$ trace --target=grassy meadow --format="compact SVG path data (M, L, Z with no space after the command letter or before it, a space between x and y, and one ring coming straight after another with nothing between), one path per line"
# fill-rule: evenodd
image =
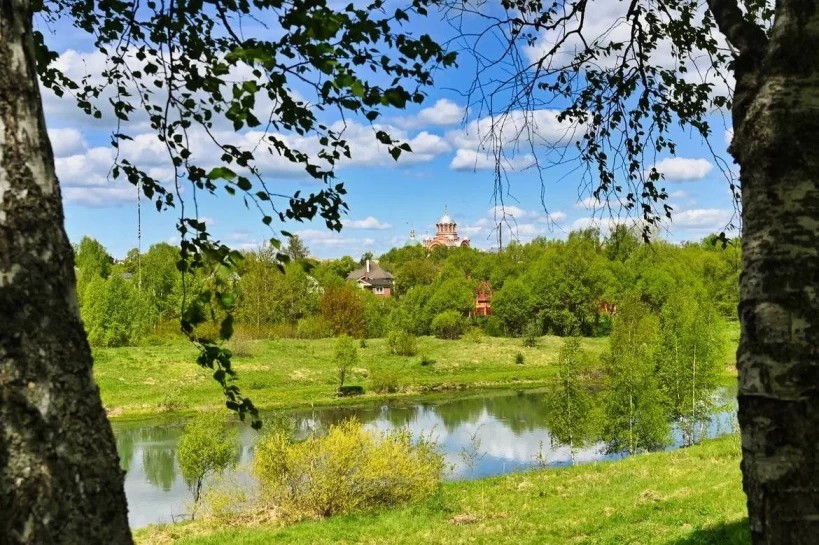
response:
M405 397L434 392L446 392L477 388L526 388L543 386L554 378L554 366L562 341L560 337L546 336L540 338L536 347L524 347L521 339L482 336L451 341L427 337L419 337L417 356L408 357L390 354L385 339L369 339L364 348L358 347L359 360L345 383L364 386L366 395L348 398L335 397L337 370L333 361L334 339L303 340L297 339L253 340L242 338L235 345L234 365L239 374L239 385L260 409L270 409L356 403L391 397ZM195 365L196 350L186 341L180 339L142 346L94 349L95 375L105 405L111 418L136 418L161 414L179 414L222 404L221 393L210 372ZM738 330L735 321L724 325L725 351L724 383L732 384L736 375L733 357L738 339ZM582 347L595 362L607 346L607 338L583 338ZM377 394L371 387L374 381L387 377L398 386L398 393ZM518 353L524 356L524 364L514 363Z
M739 438L735 434L676 451L641 455L614 462L602 462L561 469L545 469L480 480L445 483L439 495L421 503L387 511L334 517L286 525L251 516L235 524L219 524L205 521L168 526L155 526L136 532L137 543L144 545L175 543L182 545L265 545L270 543L311 544L387 543L392 544L454 544L469 543L561 545L568 544L623 545L744 545L749 543L744 496L741 487Z

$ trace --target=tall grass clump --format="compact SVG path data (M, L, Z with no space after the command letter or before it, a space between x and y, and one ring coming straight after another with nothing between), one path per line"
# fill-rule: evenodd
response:
M260 484L262 498L287 518L326 517L338 514L384 508L416 501L431 495L439 489L444 464L442 456L431 442L423 439L414 441L408 431L381 432L367 431L358 421L350 420L331 427L325 436L313 436L302 442L294 442L287 433L276 432L263 439L257 447L254 463L254 472Z
M370 389L377 393L397 393L400 389L400 380L398 374L392 370L380 367L375 367L370 370L369 378L370 382Z
M417 352L417 341L415 336L402 329L394 329L389 332L387 342L390 353L403 356L414 356Z

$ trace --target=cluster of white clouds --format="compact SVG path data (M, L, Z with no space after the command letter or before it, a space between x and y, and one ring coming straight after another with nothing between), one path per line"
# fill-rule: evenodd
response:
M512 111L502 115L480 117L458 127L468 116L465 108L448 99L440 99L414 116L399 118L390 123L369 125L353 121L332 123L330 129L340 133L350 146L353 155L339 166L389 168L428 163L450 154L449 168L456 171L494 170L498 164L506 171L523 171L535 164L534 153L568 145L573 140L574 128L559 122L557 110ZM110 144L90 146L83 130L100 133L114 129L109 115L99 122L80 112L72 103L72 98L59 98L47 91L44 96L47 117L59 128L49 130L66 201L89 205L102 205L135 199L135 190L127 182L109 180L115 153ZM267 133L256 130L247 130L236 134L227 126L217 125L211 134L220 142L232 142L242 149L253 150L261 173L266 179L309 179L301 164L294 163L268 149ZM122 132L132 131L133 140L120 142L120 155L147 170L150 175L164 182L171 181L173 174L167 148L138 116ZM708 160L670 157L656 164L669 181L691 181L705 178L713 168ZM90 74L99 74L105 67L105 57L98 52L88 54L66 51L57 63L70 77L77 79ZM194 128L187 133L193 159L206 168L217 166L221 151L209 134ZM315 157L322 148L318 137L275 134L286 145ZM403 153L396 162L374 136L377 130L384 130L394 138L409 144L413 153Z
M713 169L713 164L708 160L701 158L696 159L677 157L670 157L657 162L654 166L664 176L666 180L681 182L696 181L704 179Z
M586 44L592 44L601 50L613 43L628 43L633 35L633 25L627 18L629 3L596 0L584 5L585 9L569 17L570 12L577 7L578 3L565 3L561 5L562 12L554 13L554 19L566 18L564 24L551 25L548 31L542 31L537 40L525 49L527 59L534 64L541 62L545 55L552 54L549 66L553 69L566 66L574 66L577 54L586 50ZM674 51L669 40L665 39L659 42L654 50L650 52L650 63L666 69L684 68L683 77L689 83L711 83L713 96L730 96L735 84L732 74L715 70L712 66L710 54L703 50L696 50L682 63ZM587 63L586 68L606 69L618 66L627 52L636 56L636 51L627 47L621 47L613 50L610 56L598 55ZM708 4L702 2L691 25L701 27ZM729 47L723 35L716 30L713 37L723 52L728 53ZM676 14L672 11L666 14L655 10L652 15L668 23ZM643 15L642 22L644 29L648 26Z
M342 221L344 228L349 229L372 230L386 230L392 227L389 223L384 222L372 216L369 216L363 219Z

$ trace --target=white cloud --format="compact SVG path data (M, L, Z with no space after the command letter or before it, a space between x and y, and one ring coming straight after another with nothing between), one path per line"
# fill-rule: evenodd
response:
M453 125L459 123L464 118L465 108L447 99L440 99L431 107L425 108L418 113L418 120L423 123L429 125Z
M572 127L558 121L559 110L540 109L532 111L513 110L507 113L484 117L471 122L462 129L447 132L447 138L455 147L469 150L492 149L491 143L502 144L509 152L519 144L532 142L534 145L565 146L571 143Z
M450 164L451 170L464 171L494 170L497 164L496 159L492 154L466 149L458 149ZM527 154L508 158L502 158L501 163L506 170L517 171L523 170L533 165L535 161L532 155Z
M62 194L64 201L94 207L101 207L108 206L114 203L120 203L129 201L136 202L136 189L127 183L113 187L106 187L102 186L92 187L62 187Z
M474 240L487 240L492 244L496 244L498 233L498 227L500 223L504 240L517 240L523 242L529 241L536 237L546 235L553 231L554 226L566 220L567 216L563 211L555 211L547 213L543 210L528 210L512 205L498 205L488 209L485 216L464 226L458 226L459 232L468 235Z
M679 211L672 212L672 224L677 227L689 229L714 230L723 229L731 220L733 213L731 210L721 209L691 209L693 210Z
M550 212L550 213L542 215L536 218L538 222L550 224L551 223L561 223L567 219L567 214L561 211Z
M615 217L582 217L575 220L571 225L570 230L575 231L593 228L600 229L601 233L605 236L619 225L624 225L628 228L640 233L645 223L642 219L626 217L621 218Z
M510 205L499 205L489 209L487 213L491 217L496 218L511 217L517 219L521 219L534 214L533 212L528 212L518 207Z
M694 159L676 157L664 159L655 164L655 168L664 175L666 180L673 181L693 181L700 180L706 177L713 168L713 164L704 158Z
M76 106L73 97L57 97L48 90L44 90L44 108L50 125L56 127L49 131L57 160L58 174L65 188L92 188L84 192L77 190L64 190L67 201L98 205L128 199L127 189L113 188L106 179L114 160L113 150L106 146L88 148L83 135L91 131L109 131L116 126L108 104L112 91L109 84L97 101L103 110L103 120L95 120L81 112ZM350 145L352 158L344 158L337 163L337 170L355 166L387 168L429 162L452 148L443 137L424 131L415 133L390 125L363 125L354 121L346 123L338 121L329 125ZM211 133L220 142L233 144L242 150L254 152L256 163L263 177L272 178L284 177L310 179L302 164L292 162L281 156L270 143L269 137L277 138L291 148L305 153L327 169L329 165L316 158L322 148L317 135L274 134L256 130L247 130L236 133L224 119L216 119ZM152 176L162 181L170 180L173 173L167 149L150 128L144 114L136 113L119 131L130 135L134 140L120 142L120 156L149 171ZM110 61L98 51L87 53L69 50L59 57L55 65L76 81L88 76L91 85L103 83L101 75ZM193 162L206 169L217 165L222 154L219 147L203 129L193 126L187 133ZM398 161L394 160L384 145L378 142L375 133L383 129L394 139L408 143L412 150L401 154ZM440 101L422 115L449 123L458 107L450 101ZM273 109L266 96L260 96L257 102L258 117L265 120ZM238 70L227 79L251 78L248 67L245 74ZM132 69L144 62L128 57L127 62ZM297 100L303 100L298 93L292 92Z
M590 196L583 199L577 201L573 206L576 209L583 209L593 211L599 210L607 207L609 201L602 201L593 196Z
M536 148L563 147L571 143L575 130L574 126L558 122L558 110L541 109L532 111L517 110L474 120L461 129L449 131L445 137L458 150L449 167L454 170L490 170L495 168L498 162L497 155L500 155L500 166L505 170L522 170L535 165L535 157L528 151L532 146Z
M53 128L48 130L49 140L51 141L52 149L56 158L62 158L83 153L87 149L87 145L80 131L72 128Z
M346 237L335 231L316 229L307 229L299 231L292 232L297 235L309 246L342 247L349 251L350 248L360 248L373 245L376 241L372 238L365 238L361 239Z
M372 230L384 230L392 227L389 223L383 222L372 216L371 216L358 220L348 220L343 223L345 228L351 229Z
M575 4L562 4L562 12L556 13L554 18L567 17L565 24L555 25L548 31L544 31L532 45L524 49L529 62L538 63L560 43L561 44L547 62L550 69L555 70L573 65L576 55L586 50L586 44L594 44L599 52L614 43L628 43L632 35L632 23L627 20L628 4L622 2L601 1L592 3L582 12L582 32L578 32L581 22L581 11L567 18ZM712 95L729 96L734 86L733 74L727 71L718 71L713 68L710 55L703 51L695 49L683 63L686 70L683 74L683 79L690 83L708 83L712 85ZM583 69L611 69L622 64L624 53L637 54L632 47L613 47L610 55L600 54L587 61ZM681 63L671 46L670 41L666 39L658 43L656 49L650 52L650 63L663 68L677 69ZM724 52L729 49L723 35L715 31L713 37ZM695 16L693 24L700 24L706 12L706 4L702 3ZM677 15L673 10L670 15L653 13L665 21ZM643 16L642 24L647 24Z

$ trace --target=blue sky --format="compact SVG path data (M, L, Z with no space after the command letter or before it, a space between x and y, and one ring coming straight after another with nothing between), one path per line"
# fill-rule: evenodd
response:
M346 136L352 143L353 159L339 168L338 176L348 189L349 210L342 233L330 233L321 222L274 226L299 234L316 257L358 256L368 250L378 254L407 240L411 228L419 234L432 233L446 205L461 234L469 236L476 248L495 246L495 224L505 215L504 239L527 241L537 236L563 238L573 229L594 225L606 230L611 224L610 212L582 191L576 164L549 170L544 179L546 210L541 201L541 180L529 166L532 158L524 151L509 160L509 185L502 190L503 210L497 208L492 158L478 148L489 120L463 99L464 82L471 81L470 63L463 57L460 68L438 75L425 104L402 111L387 111L380 122L393 136L409 142L414 151L395 162L375 140L373 128L361 120L348 120ZM137 245L136 189L126 182L105 180L113 157L107 143L113 125L105 119L96 122L78 110L70 99L60 99L46 92L44 103L63 192L68 235L75 243L85 234L100 240L116 258ZM698 240L710 232L723 230L735 215L727 181L703 142L679 132L677 156L664 155L657 158L674 211L673 221L665 225L661 236L671 240ZM245 208L241 200L221 195L217 198L199 195L199 212L214 236L238 248L254 248L274 234L262 224L259 214ZM101 71L105 61L83 34L68 27L52 29L50 45L61 54L60 65L73 76ZM177 241L174 211L159 213L143 198L142 203L143 249L158 241ZM161 178L168 172L163 153L149 130L136 126L129 130L138 137L130 149L134 157ZM273 162L265 169L267 180L276 191L287 193L317 189L319 185L280 163ZM725 150L730 129L720 112L714 112L712 145L716 153L728 158ZM554 121L554 112L542 108L529 120L546 135L560 134L563 129ZM601 9L587 24L604 28L610 14Z

